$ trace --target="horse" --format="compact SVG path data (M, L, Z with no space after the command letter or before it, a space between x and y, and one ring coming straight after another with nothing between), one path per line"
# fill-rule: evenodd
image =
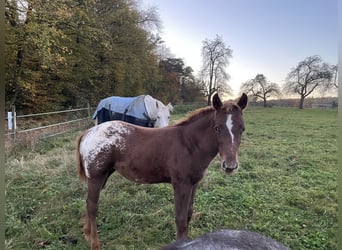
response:
M170 102L166 107L161 101L156 99L149 95L142 95L135 97L125 97L113 96L102 99L99 103L94 113L92 118L95 119L97 118L97 124L113 120L121 120L137 125L147 127L164 127L169 125L170 112L173 112L173 107Z
M103 189L110 175L116 171L129 180L142 184L165 183L172 183L174 194L175 218L177 231L176 235L177 239L186 238L188 234L188 226L192 216L194 198L199 181L203 178L212 159L219 153L221 160L221 169L228 174L236 172L239 166L238 157L238 150L244 129L243 110L247 107L248 98L246 94L242 94L238 100L222 102L217 93L213 97L211 106L196 110L193 114L171 126L160 128L149 128L141 127L121 121L110 121L95 126L83 132L77 140L77 162L79 178L86 181L88 187L87 194L85 222L83 228L85 239L90 242L92 250L100 249L97 230L96 219L100 191Z
M222 229L213 232L207 233L197 238L192 240L188 239L182 239L168 245L162 248L162 250L291 250L281 243L274 240L261 234L247 230L236 230Z

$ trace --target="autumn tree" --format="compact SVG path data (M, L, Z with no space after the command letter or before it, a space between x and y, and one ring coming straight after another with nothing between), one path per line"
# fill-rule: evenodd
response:
M196 99L196 97L201 96L200 88L196 84L195 78L193 75L193 71L191 67L185 65L183 59L179 58L167 58L159 62L161 79L152 91L155 92L158 97L165 102L171 102L173 103L187 101L192 101ZM188 92L193 91L190 93Z
M194 77L193 73L193 69L191 67L187 66L188 67L184 67L180 81L180 86L181 90L180 94L180 98L182 102L197 102L205 100L205 98L203 95L202 89L200 85L198 80Z
M138 95L146 92L149 84L153 84L159 80L158 58L155 52L155 44L150 33L152 29L158 28L158 15L153 8L145 10L139 9L138 1L130 0L84 0L80 1L74 0L46 1L32 0L5 0L5 53L6 107L15 104L18 110L25 110L25 112L36 112L57 109L64 107L84 105L88 102L92 105L96 105L101 98L110 95Z
M68 42L65 46L68 52L65 56L67 66L59 73L59 78L63 85L62 92L65 97L64 106L83 106L88 102L93 105L98 102L99 98L102 98L102 93L109 93L112 89L108 83L111 79L110 69L111 63L106 57L108 49L108 35L101 25L100 17L96 15L96 6L94 1L90 0L74 1L68 2L68 7L71 11L68 22L58 22L58 26L64 33Z
M241 92L245 92L247 95L251 95L262 100L265 108L266 106L267 108L267 101L271 96L275 96L280 94L280 87L275 83L269 82L263 74L257 74L254 79L250 79L250 80L242 84L241 89L240 87Z
M95 81L98 75L103 75L95 68L99 58L99 52L103 47L105 37L96 24L93 13L94 6L92 0L76 1L56 1L50 2L34 0L6 0L6 19L7 27L5 51L8 68L6 79L6 98L8 105L14 104L20 109L33 112L58 109L87 103L96 92L94 91Z
M200 75L202 83L204 87L203 89L205 94L208 98L207 101L210 106L212 96L216 91L225 92L230 92L231 89L227 83L229 76L227 72L226 73L226 68L229 64L229 60L232 56L232 50L224 42L220 36L216 35L216 37L212 40L207 39L203 41L202 54L202 61L203 63Z
M299 94L300 98L299 109L303 109L305 97L306 98L316 90L326 91L329 88L331 80L333 76L333 72L331 66L323 61L320 56L316 55L308 57L304 60L298 63L297 67L293 68L286 78L286 82L284 88L287 93Z
M59 93L59 85L52 81L50 76L52 72L56 72L58 68L64 65L65 61L62 43L64 39L61 31L56 28L56 22L60 13L56 10L63 8L65 6L60 2L55 2L51 3L47 6L40 1L35 0L27 1L6 0L5 11L5 24L6 28L5 37L5 59L6 99L9 104L14 104L19 108L24 107L33 111L40 109L47 109L51 108L53 103L58 103L61 99Z

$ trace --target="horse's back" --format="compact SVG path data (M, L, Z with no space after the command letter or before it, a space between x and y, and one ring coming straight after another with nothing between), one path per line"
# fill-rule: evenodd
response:
M157 115L156 107L153 109L151 109L149 104L153 98L148 95L141 95L134 97L127 97L113 96L102 99L98 105L93 115L93 119L97 118L98 124L108 121L113 120L122 120L127 122L133 124L146 127L154 127Z
M139 126L121 121L110 121L99 125L98 131L94 131L88 132L86 136L90 136L88 143L84 141L84 145L92 145L92 148L87 150L89 152L97 152L102 155L97 156L93 155L91 158L96 160L102 157L102 159L110 157L115 166L115 170L128 179L135 182L144 183L161 183L170 182L170 169L176 166L174 154L169 154L170 150L176 151L180 149L177 130L178 128L174 127L154 128L148 128ZM99 133L100 130L106 131ZM103 138L104 135L109 138ZM95 141L90 143L91 139ZM100 149L104 148L100 153Z
M98 110L105 108L109 110L121 113L124 113L128 106L138 98L136 97L124 97L116 96L112 96L102 99L99 103L97 109Z
M84 167L86 175L90 179L92 175L92 171L95 175L95 169L99 170L99 172L106 171L106 169L108 164L113 164L115 160L113 157L117 154L126 150L126 140L129 135L134 131L135 126L121 121L108 121L95 126L89 129L84 132L79 144L79 151Z

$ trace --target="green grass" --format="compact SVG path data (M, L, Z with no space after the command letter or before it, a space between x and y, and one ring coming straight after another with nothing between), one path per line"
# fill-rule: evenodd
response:
M237 229L249 229L266 235L282 242L292 249L337 249L337 155L336 134L337 128L337 110L301 110L285 108L263 108L249 107L245 113L246 128L240 148L239 158L241 167L235 175L227 175L219 169L219 160L215 159L211 164L208 174L202 181L195 199L193 220L190 225L190 237L197 237L204 233L222 228ZM76 133L42 141L33 151L23 151L7 156L6 167L6 249L37 249L43 245L47 249L90 249L82 234L82 218L85 208L86 185L77 179L74 153ZM175 229L172 187L166 184L144 185L132 183L117 174L113 174L101 194L98 219L100 243L104 249L158 249L175 239ZM182 114L173 115L174 120L180 119Z

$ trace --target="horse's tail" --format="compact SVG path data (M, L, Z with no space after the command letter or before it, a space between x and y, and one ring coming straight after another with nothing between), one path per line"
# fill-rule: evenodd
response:
M86 180L86 177L83 164L82 158L80 152L80 143L83 136L83 134L79 136L76 141L76 153L77 167L79 178L84 181Z

